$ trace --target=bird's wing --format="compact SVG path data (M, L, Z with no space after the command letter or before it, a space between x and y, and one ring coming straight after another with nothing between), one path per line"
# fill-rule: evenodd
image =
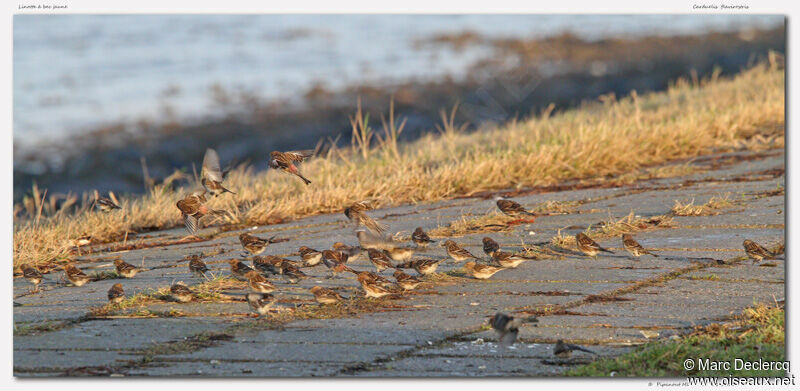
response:
M202 170L202 176L213 181L218 182L223 182L223 177L220 165L219 157L214 149L208 148L205 153L203 161Z
M190 215L183 214L184 223L188 231L192 234L193 234L197 231L198 227L199 219L196 218Z

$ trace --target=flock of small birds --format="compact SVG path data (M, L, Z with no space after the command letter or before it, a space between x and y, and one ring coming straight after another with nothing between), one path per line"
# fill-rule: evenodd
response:
M239 234L239 241L245 253L252 261L252 267L239 259L228 260L232 276L247 283L248 291L245 297L251 309L259 316L268 316L277 299L273 293L278 289L268 278L278 276L288 283L293 284L310 277L301 269L323 266L331 273L327 278L335 278L344 273L354 274L366 297L378 299L386 296L407 294L424 282L421 278L435 273L439 264L449 258L455 263L463 262L463 269L475 279L487 280L500 271L517 268L523 263L538 258L501 250L500 244L488 237L483 238L483 250L491 262L486 262L451 239L441 243L449 257L441 259L423 258L412 259L415 253L424 252L429 245L436 243L420 226L411 235L412 246L396 240L386 234L387 226L376 221L364 212L374 209L370 201L358 201L347 207L343 213L356 227L354 231L359 246L350 246L340 242L334 243L332 247L321 251L305 246L298 247L301 262L270 255L262 255L275 238L263 239L247 233ZM217 153L212 149L207 149L203 161L201 176L202 191L195 191L176 202L189 235L195 235L203 216L226 213L208 208L206 195L220 196L226 193L237 194L223 186L224 177ZM536 318L518 319L503 313L497 313L489 319L489 324L496 332L501 346L507 346L515 343L521 323L536 323ZM296 166L313 155L310 151L273 152L270 156L269 167L300 178L307 186L311 183ZM515 201L498 198L495 205L505 215L531 223L540 215L529 211ZM575 237L578 249L587 256L596 258L600 252L614 253L602 247L584 233L578 233ZM314 285L310 290L317 303L324 305L336 304L345 299L335 290ZM743 244L746 254L756 262L776 257L773 253L751 240L745 240ZM644 255L658 256L642 246L629 234L622 234L623 248L635 259ZM90 277L73 264L65 264L63 268L65 278L75 286L82 286L91 281ZM170 296L174 301L183 303L192 301L195 293L187 286L180 282L170 286ZM574 351L594 352L585 348L558 340L552 352L559 357L567 357ZM142 269L117 258L114 262L118 276L133 278ZM207 278L208 267L198 255L190 256L189 270L196 277ZM43 278L38 268L24 264L21 268L24 277L37 289ZM112 199L96 196L95 205L100 211L108 213L121 209ZM126 299L122 284L116 282L108 292L109 303L116 304ZM375 271L353 269L349 264L366 254ZM391 270L393 282L380 274ZM407 274L404 270L415 270L416 275Z

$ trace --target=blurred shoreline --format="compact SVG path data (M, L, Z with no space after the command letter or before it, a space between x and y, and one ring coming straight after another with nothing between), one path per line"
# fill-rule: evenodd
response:
M401 140L408 141L433 130L441 122L440 111L459 105L455 123L468 123L468 129L528 116L544 110L562 110L608 94L623 96L635 90L639 93L662 90L678 77L703 78L715 74L733 74L766 55L769 50L785 53L785 28L781 28L667 37L653 36L628 39L612 38L589 41L569 34L537 39L487 37L471 31L439 35L417 41L415 45L444 45L455 51L477 46L485 55L473 63L463 77L444 76L434 81L413 79L397 83L355 83L342 88L332 88L318 83L304 91L301 102L265 98L251 91L217 88L212 91L213 100L221 116L187 124L177 119L156 122L144 119L125 123L110 124L24 154L15 147L14 190L15 202L31 189L33 182L53 193L80 192L91 190L143 193L143 163L152 178L163 178L177 169L184 169L191 174L193 162L198 171L205 147L215 147L220 154L223 164L249 162L258 170L266 169L266 155L272 150L315 148L324 139L346 145L350 139L349 117L354 113L359 97L365 111L371 113L371 125L379 129L381 115L387 115L390 99L394 100L396 117L408 119Z

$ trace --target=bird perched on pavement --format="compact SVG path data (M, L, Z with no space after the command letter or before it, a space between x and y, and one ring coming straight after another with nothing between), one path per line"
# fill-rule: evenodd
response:
M469 251L461 247L452 240L447 240L442 244L446 249L447 253L454 261L459 262L464 261L470 259L480 259L469 252Z
M604 252L613 253L613 252L604 248L599 245L587 235L583 233L578 233L576 236L576 242L578 247L582 252L588 256L592 257L596 257L597 253L601 251Z
M753 241L748 239L743 241L743 246L747 255L752 259L757 262L767 259L773 258L776 256L764 247Z
M632 235L626 233L622 235L623 246L625 250L629 252L632 256L637 258L644 254L648 254L654 257L659 257L659 256L647 250L632 237Z
M563 340L559 339L555 345L553 349L553 353L555 356L565 358L570 357L573 351L581 351L589 353L596 355L597 353L593 351L578 345L570 344L564 342Z
M497 267L489 265L477 263L473 261L469 261L462 266L468 271L470 275L477 279L488 279L496 273L506 268L502 267Z
M74 286L79 287L84 285L90 281L90 277L81 270L72 264L68 264L64 265L64 273L66 277Z
M431 243L435 243L436 241L431 239L427 233L421 227L417 227L414 231L411 236L412 240L417 246L422 247L427 247L427 245Z

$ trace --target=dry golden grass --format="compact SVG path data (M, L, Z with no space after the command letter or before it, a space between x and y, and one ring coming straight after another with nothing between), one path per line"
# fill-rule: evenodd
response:
M665 215L661 216L643 217L637 217L633 211L626 216L618 220L611 218L598 227L593 229L591 227L584 232L594 240L602 238L614 237L619 236L625 233L633 233L655 228L666 228L674 226L672 217ZM560 247L576 247L576 241L575 236L564 236L559 229L558 234L550 240L552 244Z
M304 171L313 182L309 187L295 178L270 170L258 173L251 167L242 167L231 172L225 185L239 194L213 198L208 206L231 211L235 221L251 224L264 224L309 215L341 211L345 205L364 198L377 199L377 206L438 200L493 189L554 184L563 180L617 175L671 160L691 157L714 151L736 148L748 143L762 146L767 139L772 147L782 147L784 134L784 71L774 62L758 65L731 78L713 78L700 82L677 81L665 92L631 96L620 100L609 98L602 102L552 115L547 112L540 116L466 134L445 112L439 134L429 134L412 143L398 145L391 137L401 131L403 123L390 118L382 133L374 133L378 142L346 150L333 149L305 164ZM34 215L22 216L23 207L15 207L14 248L14 269L25 263L45 267L71 255L69 240L88 234L96 242L121 239L125 232L178 226L182 223L175 202L192 188L153 187L147 195L120 200L123 210L107 215L91 212L36 211ZM365 137L368 120L360 113L353 118L354 133Z
M488 214L472 218L464 216L457 220L451 222L446 226L442 227L438 227L429 231L429 235L435 238L448 237L463 235L468 233L485 232L498 232L512 228L507 224L514 219L495 211Z
M678 216L707 216L719 214L718 210L731 207L735 204L730 199L730 194L725 195L712 197L706 204L700 205L694 205L694 201L684 204L677 200L671 210L671 214Z

